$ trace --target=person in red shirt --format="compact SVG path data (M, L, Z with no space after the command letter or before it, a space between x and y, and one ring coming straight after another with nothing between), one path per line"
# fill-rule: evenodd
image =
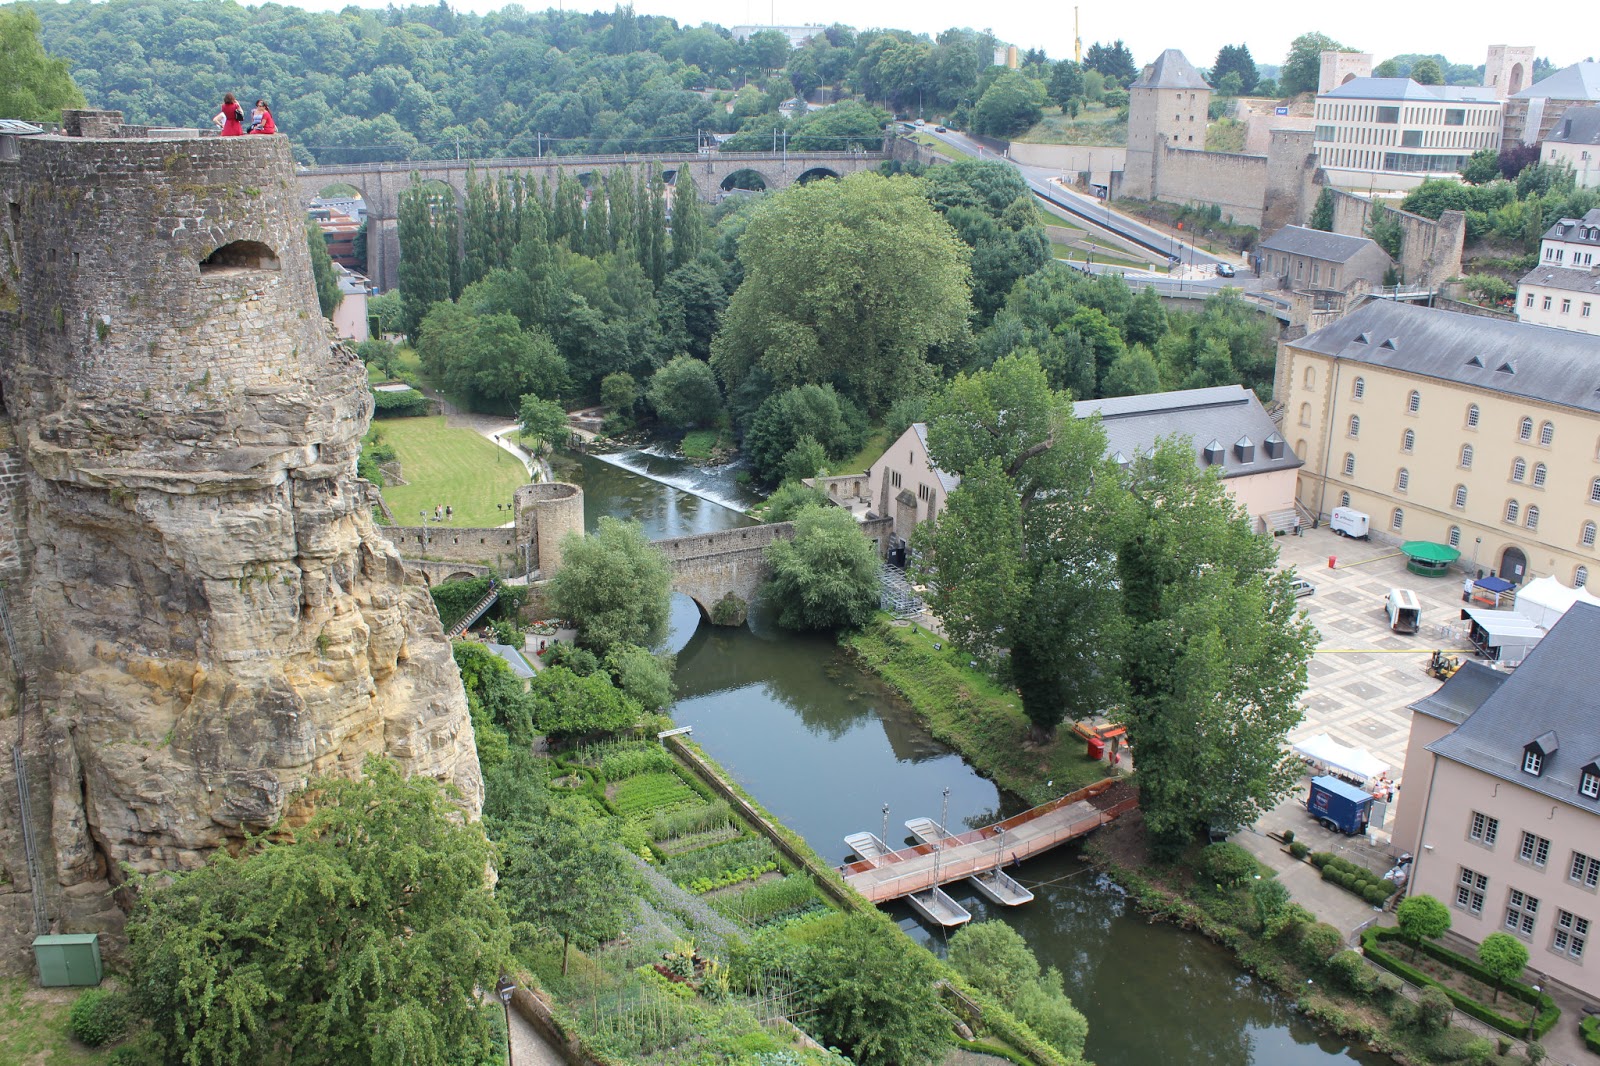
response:
M221 111L211 119L218 128L221 136L235 136L244 134L244 111L231 92L224 95Z
M259 99L255 103L254 120L248 132L254 134L273 134L277 132L274 120L269 106L265 100Z

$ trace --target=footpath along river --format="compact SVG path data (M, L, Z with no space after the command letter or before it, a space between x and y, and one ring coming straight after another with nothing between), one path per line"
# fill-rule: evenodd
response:
M883 830L883 805L889 805L889 839L900 841L908 817L940 817L943 789L949 788L949 824L978 824L1019 809L957 754L931 738L904 704L871 675L857 668L830 640L773 631L756 610L750 628L728 629L701 623L692 601L675 596L670 648L678 653L676 722L694 727L694 737L746 789L830 862L844 861L846 833ZM1347 1049L1343 1041L1318 1035L1283 997L1235 967L1225 953L1201 937L1143 919L1114 887L1091 871L1069 847L1021 865L1012 871L1037 897L1021 908L994 908L959 884L950 890L976 917L1004 919L1022 934L1043 965L1060 968L1070 997L1090 1021L1087 1055L1100 1066L1305 1066L1342 1062L1378 1066L1391 1060ZM748 518L718 503L747 501L727 470L710 472L654 454L626 453L603 460L586 455L558 474L584 483L588 524L605 515L640 519L654 538L746 525ZM945 936L923 926L902 906L890 911L906 931L938 952Z

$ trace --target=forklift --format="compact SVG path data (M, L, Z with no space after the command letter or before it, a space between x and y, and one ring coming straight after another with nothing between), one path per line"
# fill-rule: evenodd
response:
M1440 650L1434 650L1424 672L1429 676L1442 681L1447 680L1461 668L1461 659L1457 656L1446 655Z

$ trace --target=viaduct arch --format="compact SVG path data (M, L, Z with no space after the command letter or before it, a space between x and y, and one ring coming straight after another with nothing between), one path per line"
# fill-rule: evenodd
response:
M358 190L367 207L369 226L368 249L370 278L384 292L397 285L399 254L397 219L399 194L416 181L437 181L452 188L459 206L465 203L468 171L474 170L479 180L492 180L516 172L553 182L563 174L589 183L615 169L658 165L672 182L681 169L692 172L703 199L715 200L730 177L744 170L757 174L769 189L782 189L795 182L874 169L891 157L887 152L795 152L635 154L465 160L446 160L340 165L298 170L295 181L302 202L308 203L330 184L346 184Z

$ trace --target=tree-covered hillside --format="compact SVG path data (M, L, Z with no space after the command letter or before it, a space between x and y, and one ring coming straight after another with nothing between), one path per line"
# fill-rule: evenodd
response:
M77 0L35 4L46 50L65 59L91 106L121 109L131 122L203 126L228 90L247 100L265 96L302 162L344 163L402 159L695 150L700 133L750 132L748 148L768 148L778 127L800 137L799 123L778 111L781 101L825 87L895 109L950 115L972 108L1005 68L992 66L994 38L968 29L951 29L932 39L907 32L830 27L805 48L791 50L783 35L768 30L740 43L720 26L680 27L669 18L633 14L631 7L587 14L552 10L532 13L514 5L486 15L457 14L446 4L318 14L274 4L253 8L219 0ZM813 128L808 146L846 148L861 141L862 129ZM1050 67L1042 52L1029 52L1024 72L1047 81Z

